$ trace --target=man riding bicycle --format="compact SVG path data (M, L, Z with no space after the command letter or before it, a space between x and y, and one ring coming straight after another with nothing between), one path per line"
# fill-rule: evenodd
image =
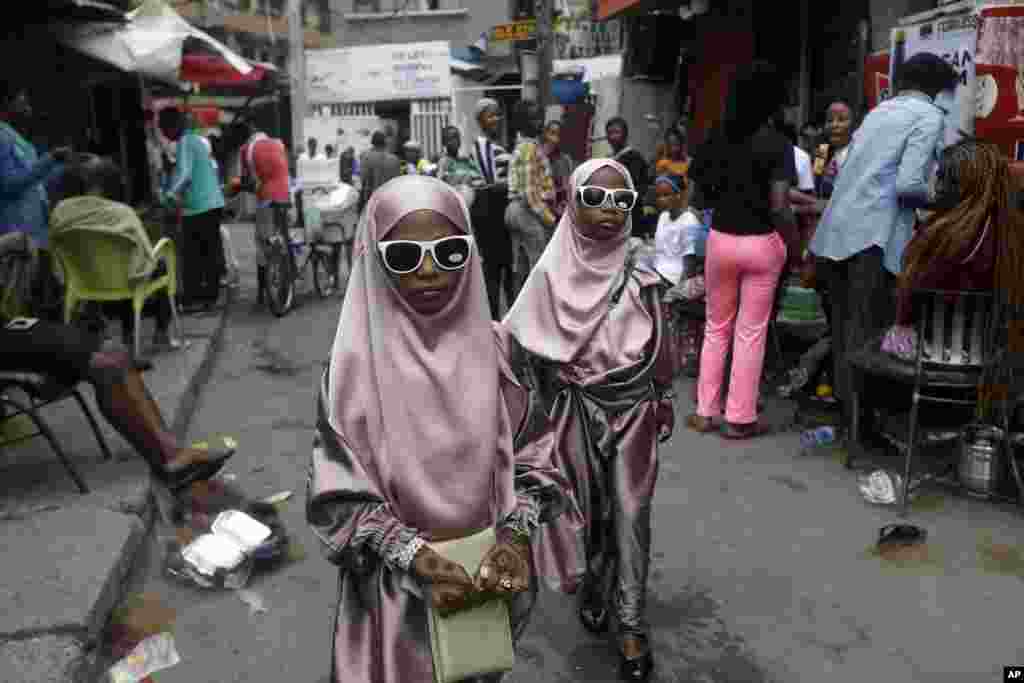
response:
M292 203L289 185L289 162L286 148L281 140L271 138L264 133L256 130L250 122L237 123L239 137L247 140L240 150L241 190L256 193L259 202L255 214L256 226L254 236L257 248L258 303L263 304L265 286L267 254L270 237L276 233L275 212L283 212L284 208L275 208L275 204L282 205Z

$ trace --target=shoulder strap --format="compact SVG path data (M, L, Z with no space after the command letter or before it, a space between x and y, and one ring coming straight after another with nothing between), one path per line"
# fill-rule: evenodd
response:
M621 281L618 286L611 299L610 305L613 307L617 305L631 278L635 269L636 263L634 254L631 250L628 255L625 263Z

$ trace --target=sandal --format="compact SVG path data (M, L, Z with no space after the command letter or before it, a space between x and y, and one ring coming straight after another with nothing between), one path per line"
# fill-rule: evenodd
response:
M755 438L771 434L773 430L771 426L757 420L756 422L747 424L735 424L727 422L724 430L722 436L727 439L734 440L743 440Z
M718 431L720 427L716 422L714 418L705 417L695 414L691 414L686 421L687 427L693 431L704 434Z
M909 546L924 543L927 538L927 531L920 527L914 525L902 524L889 524L880 529L877 547L880 549L887 546Z
M627 681L645 682L649 680L652 674L654 666L654 661L653 654L648 643L647 650L645 653L635 658L628 658L620 650L620 680Z

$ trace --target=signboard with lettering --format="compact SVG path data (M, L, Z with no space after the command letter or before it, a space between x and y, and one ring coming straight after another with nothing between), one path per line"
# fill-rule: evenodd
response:
M496 42L509 41L524 41L531 40L536 37L536 20L525 20L506 24L496 25L492 30L491 39Z
M391 44L307 51L307 98L311 104L443 98L451 97L450 46L446 40L425 43Z
M975 101L975 49L977 42L978 17L974 12L969 11L919 23L893 28L890 80L891 94L897 94L902 87L899 81L899 68L906 60L919 53L928 52L938 55L951 64L959 73L959 81L954 95L940 94L936 104L947 112L945 131L947 144L952 144L961 138L960 131L973 135L976 106Z

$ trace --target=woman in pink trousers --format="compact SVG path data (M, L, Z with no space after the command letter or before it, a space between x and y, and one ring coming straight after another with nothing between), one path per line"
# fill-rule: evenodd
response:
M766 434L770 428L757 415L759 387L768 326L773 310L778 284L788 259L799 255L795 246L796 225L786 197L796 173L791 143L770 122L783 104L786 88L773 66L759 61L738 72L732 84L723 124L701 148L689 173L709 208L715 209L715 223L708 239L705 272L707 295L707 321L699 375L697 412L687 419L688 428L704 433L719 431L723 399L723 381L730 344L733 352L723 436L734 439L746 439Z

